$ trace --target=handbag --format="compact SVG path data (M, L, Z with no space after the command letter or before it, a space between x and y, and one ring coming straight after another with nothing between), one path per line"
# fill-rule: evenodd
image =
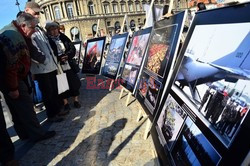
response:
M75 59L70 59L72 60L68 60L70 66L74 73L78 73L80 70L79 65L77 64Z
M60 94L70 89L69 88L69 87L67 78L66 73L64 73L60 65L57 64L58 70L58 74L56 75L57 81L58 90L58 94Z

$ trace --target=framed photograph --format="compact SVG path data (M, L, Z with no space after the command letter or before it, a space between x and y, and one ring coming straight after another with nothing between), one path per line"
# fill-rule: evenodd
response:
M87 43L85 51L85 54L82 69L82 73L87 74L99 74L100 72L102 60L104 48L106 37L99 37L101 38L96 38L88 40Z
M187 99L197 108L193 110L205 123L209 123L208 127L214 132L223 143L228 147L233 139L242 121L247 114L249 109L250 98L248 97L250 92L250 69L249 65L250 59L250 49L247 44L250 43L250 22L246 23L235 23L219 24L197 25L195 26L188 44L185 50L182 63L176 77L175 84L185 95Z
M126 33L122 34L116 35L112 37L108 52L106 61L102 70L102 75L103 75L109 78L115 79L120 68L120 64L123 57L124 51L125 46L126 46L128 35L128 33Z
M180 131L187 116L187 115L185 112L175 100L171 95L169 95L166 101L159 117L157 121L156 129L159 135L160 141L163 147L164 147L166 144L169 151L172 148L176 141L179 131Z
M201 131L189 117L186 118L183 128L171 153L175 165L184 165L188 166L199 165L216 165L220 162L221 158L220 154L219 154L208 140L203 134Z
M184 21L186 16L186 12L184 11L174 15L170 18L161 20L156 22L151 33L148 46L146 53L144 66L143 66L139 81L144 81L143 77L147 77L156 82L156 85L159 85L160 87L157 91L153 90L150 85L146 90L145 88L146 92L140 90L138 86L135 96L142 105L148 114L152 115L153 117L157 114L156 111L159 106L162 95L165 90L165 84L168 84L169 79L171 78L170 71L173 69L175 60L176 59L180 41L180 35L184 26ZM142 92L146 93L147 95L142 94ZM138 85L144 84L142 83L138 83Z
M138 31L135 32L129 49L128 54L125 61L125 65L122 72L121 77L121 84L127 89L131 92L133 93L136 85L137 78L141 68L141 66L144 61L144 57L146 49L148 44L148 40L149 40L152 27L151 27ZM130 77L130 81L128 81L128 75L135 77L133 78ZM133 73L128 73L128 71L130 71ZM131 70L128 69L130 68Z
M81 64L82 65L84 54L85 51L83 46L81 45L83 44L82 41L78 41L76 42L72 42L74 45L76 49L76 53L74 59L76 59L76 60L79 66Z

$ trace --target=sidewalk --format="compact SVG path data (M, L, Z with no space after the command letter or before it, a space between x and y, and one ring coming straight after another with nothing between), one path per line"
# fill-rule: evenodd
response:
M140 122L136 122L137 115L140 107L137 101L134 102L127 107L125 105L126 97L123 97L120 101L119 99L120 89L115 89L110 92L106 89L86 89L86 80L83 80L81 90L80 101L83 106L79 109L72 108L70 114L65 116L65 120L60 123L54 123L49 128L50 130L54 130L58 133L54 138L40 142L31 146L27 152L21 156L20 162L22 166L40 166L44 165L73 166L91 166L110 165L114 166L127 165L140 166L145 165L149 166L154 165L154 146L150 135L147 140L143 140L143 136L146 124L144 118ZM22 151L19 147L18 151Z

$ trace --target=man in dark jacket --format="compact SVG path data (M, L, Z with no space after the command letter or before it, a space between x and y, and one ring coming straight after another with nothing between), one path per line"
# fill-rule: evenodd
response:
M28 91L27 79L27 75L30 69L31 59L30 61L29 47L27 46L26 39L31 37L31 36L35 31L37 20L29 14L23 13L14 21L0 30L0 47L1 49L0 54L3 65L1 65L1 71L3 75L1 73L0 88L4 95L7 104L11 112L14 124L14 127L18 135L21 139L25 139L30 138L31 140L36 142L45 139L53 137L56 133L53 131L47 131L43 130L38 120L34 111L32 99Z

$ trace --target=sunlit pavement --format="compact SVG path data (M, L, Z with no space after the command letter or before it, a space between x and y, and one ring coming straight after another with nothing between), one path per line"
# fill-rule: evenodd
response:
M17 157L20 161L20 164L24 166L60 165L77 165L81 166L86 165L142 165L155 165L154 146L150 135L146 141L143 138L146 125L144 117L140 122L136 122L137 115L140 108L139 103L136 101L132 103L127 107L125 106L126 98L125 93L123 98L119 100L120 89L115 89L110 92L106 89L86 89L86 79L82 79L82 85L81 89L80 100L82 107L78 109L73 108L73 104L71 104L71 110L70 114L65 116L65 120L63 122L51 124L44 122L44 127L50 130L54 130L58 133L55 137L35 144L28 142L18 140L18 137L12 134L16 145ZM46 118L45 112L38 113L38 115L41 122ZM97 77L104 78L99 76Z

